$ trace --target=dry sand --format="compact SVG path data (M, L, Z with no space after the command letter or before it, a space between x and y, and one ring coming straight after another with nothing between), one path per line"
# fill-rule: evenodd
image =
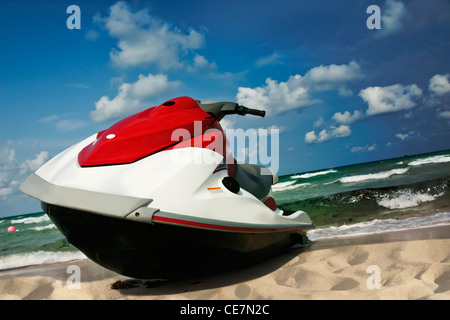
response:
M304 249L277 257L271 260L240 271L175 281L150 281L140 280L134 281L99 266L88 260L20 268L0 272L0 299L159 299L176 300L269 299L281 300L304 299L450 299L450 226L444 226L355 237L321 240ZM79 288L68 288L67 281L71 274L66 271L69 265L77 265L80 269L81 282ZM112 289L111 285L127 284L130 288Z

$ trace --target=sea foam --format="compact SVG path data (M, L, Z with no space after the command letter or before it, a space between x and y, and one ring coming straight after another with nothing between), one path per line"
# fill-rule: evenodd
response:
M375 180L384 179L388 178L393 175L400 175L405 173L410 169L406 168L401 168L397 169L394 169L387 171L377 173L360 175L349 176L341 178L338 180L342 183L352 183L365 181L370 180Z
M426 164L450 162L450 156L440 155L436 156L434 156L423 159L413 161L408 164L411 166L418 166Z
M21 224L19 223L27 224L40 223L50 221L50 218L46 215L41 215L43 216L35 217L31 217L23 218L15 220L11 220L11 223L14 224Z
M332 226L315 229L308 231L307 235L309 239L313 241L321 239L335 238L361 235L379 233L394 231L398 231L409 230L434 226L450 225L450 212L443 212L432 215L418 217L414 217L407 219L403 219L399 220L395 219L377 219L370 221L338 226Z
M44 230L58 228L53 224L49 224L51 225L42 226L34 227L27 229L29 230L33 230L40 231Z
M424 202L428 202L433 201L437 198L443 195L445 193L441 193L436 195L432 195L425 193L415 193L410 190L401 190L392 194L383 196L380 200L377 201L378 205L385 207L389 209L403 209L408 208L415 207L419 205Z
M321 175L324 175L337 172L337 170L329 169L331 170L319 171L320 172L307 173L299 175L291 176L292 179L304 179L313 177Z
M86 259L88 258L81 252L79 251L72 252L68 251L62 252L37 251L33 252L23 253L0 257L0 270L5 269L14 268L32 265L47 264L59 262L65 262L73 260Z
M295 184L296 181L286 181L288 182L284 182L278 183L272 186L272 191L275 192L279 192L288 190L292 190L297 188L310 185L310 183L307 183Z

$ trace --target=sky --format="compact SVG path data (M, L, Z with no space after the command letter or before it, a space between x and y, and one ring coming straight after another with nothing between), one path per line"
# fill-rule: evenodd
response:
M189 96L198 100L234 101L249 107L267 110L266 118L230 116L224 122L224 128L267 128L278 130L279 175L303 172L441 150L450 149L450 2L443 0L402 0L368 1L238 0L64 1L1 1L0 6L0 180L0 217L40 211L39 202L19 192L19 187L26 177L59 152L127 116L179 96ZM71 4L79 7L79 14L71 9ZM375 4L379 10L371 10Z

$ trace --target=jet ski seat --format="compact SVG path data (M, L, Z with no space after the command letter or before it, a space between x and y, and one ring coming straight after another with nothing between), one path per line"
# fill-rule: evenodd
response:
M262 200L267 197L271 189L272 184L277 183L277 178L275 174L269 169L261 166L243 163L235 163L234 175L232 177L239 183L240 187L254 195L258 199Z

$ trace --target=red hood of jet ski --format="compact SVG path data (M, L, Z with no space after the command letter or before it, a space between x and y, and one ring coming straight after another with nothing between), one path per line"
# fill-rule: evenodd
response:
M201 136L207 129L219 129L223 135L222 129L216 119L200 108L196 101L188 97L180 97L167 101L159 106L153 107L126 118L116 123L109 128L98 133L95 141L85 147L78 155L78 162L81 167L132 163L140 159L160 151L170 148L182 141L188 140L175 135L176 139L171 136L176 129L186 129L185 133L189 132L190 137ZM201 131L199 125L201 121Z

